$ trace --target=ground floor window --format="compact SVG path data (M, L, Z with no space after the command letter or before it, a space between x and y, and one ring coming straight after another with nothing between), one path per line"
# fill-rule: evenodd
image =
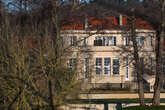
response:
M165 58L162 58L162 73L165 74Z
M113 61L113 75L118 75L119 73L119 66L120 68L119 63L119 59L118 58L114 58Z
M84 61L85 59L84 70L85 74L85 78L88 78L89 76L89 58L85 58Z
M126 58L126 67L125 65L126 69L126 74L125 77L126 75L126 80L129 80L129 60L130 59Z
M96 58L96 73L97 75L101 75L102 73L102 58Z
M95 65L96 69L95 67L96 71L96 74L99 75L103 74L106 75L110 75L111 73L111 64L112 62L112 71L113 69L112 73L115 75L118 75L120 70L118 69L120 69L119 60L118 58L114 58L112 61L111 63L111 59L110 57L105 57L107 58L96 58L96 67Z
M110 67L111 63L111 59L109 58L104 58L104 74L106 75L110 75L110 71L111 65Z

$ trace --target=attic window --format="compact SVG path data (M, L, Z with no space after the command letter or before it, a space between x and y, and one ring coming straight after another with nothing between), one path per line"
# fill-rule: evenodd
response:
M89 27L90 26L94 25L92 23L88 23Z
M146 26L146 24L143 24L143 26Z
M120 24L120 19L121 18L117 17L116 16L117 24Z

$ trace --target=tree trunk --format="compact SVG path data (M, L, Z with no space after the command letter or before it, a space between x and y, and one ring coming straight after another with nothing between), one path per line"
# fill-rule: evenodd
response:
M49 85L48 83L49 87L48 85L49 89L49 94L50 106L51 110L55 110L54 105L53 99L52 86L52 82L49 78Z
M157 39L158 43L156 49L156 75L154 87L154 91L153 98L152 102L153 106L159 106L160 104L160 80L161 66L161 58L160 53L161 55L160 48L161 43L160 39L161 35L160 36L159 31L157 31Z
M164 44L163 46L164 40L164 35L165 23L164 19L165 21L165 16L164 12L165 14L165 8L164 10L165 6L165 0L162 0L161 7L161 23L160 30L157 31L157 42L158 40L156 51L156 75L154 87L154 91L153 100L152 102L153 106L159 106L160 104L160 95L161 83L161 79L162 67L161 69L162 62L161 62L163 54L163 48Z
M144 96L143 83L143 82L142 78L138 76L139 80L138 78L138 92L140 103L141 106L144 106L145 105Z
M140 61L139 57L137 44L136 39L136 33L135 28L136 30L135 22L135 18L136 17L132 16L131 21L132 26L131 27L131 37L133 44L133 49L134 53L133 51L134 56L135 66L134 64L137 75L138 90L139 99L140 101L140 105L143 106L145 105L144 98L143 82L142 73L142 68L140 66ZM133 12L134 14L134 11Z

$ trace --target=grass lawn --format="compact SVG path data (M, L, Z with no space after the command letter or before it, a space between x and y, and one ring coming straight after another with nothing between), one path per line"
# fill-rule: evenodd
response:
M165 106L156 107L150 106L143 106L145 107L141 106L134 106L125 108L121 109L123 110L165 110Z

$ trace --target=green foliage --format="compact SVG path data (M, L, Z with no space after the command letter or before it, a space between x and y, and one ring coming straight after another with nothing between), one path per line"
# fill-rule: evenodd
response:
M25 48L25 41L21 39L20 43L16 40L11 38L12 39L6 40L5 45L1 45L2 49L0 53L0 83L1 81L0 90L0 103L4 105L3 107L7 109L26 110L32 110L32 108L36 106L40 108L42 110L46 106L50 107L49 106L50 101L49 100L49 83L48 83L51 79L52 83L52 91L53 95L52 97L54 105L55 106L60 106L60 105L68 103L66 99L69 95L77 94L78 90L76 87L77 82L75 78L76 74L75 75L76 71L70 70L72 69L67 68L65 60L62 60L60 56L57 58L55 53L53 50L53 46L45 45L46 44L39 45L39 47L29 51L29 50Z

